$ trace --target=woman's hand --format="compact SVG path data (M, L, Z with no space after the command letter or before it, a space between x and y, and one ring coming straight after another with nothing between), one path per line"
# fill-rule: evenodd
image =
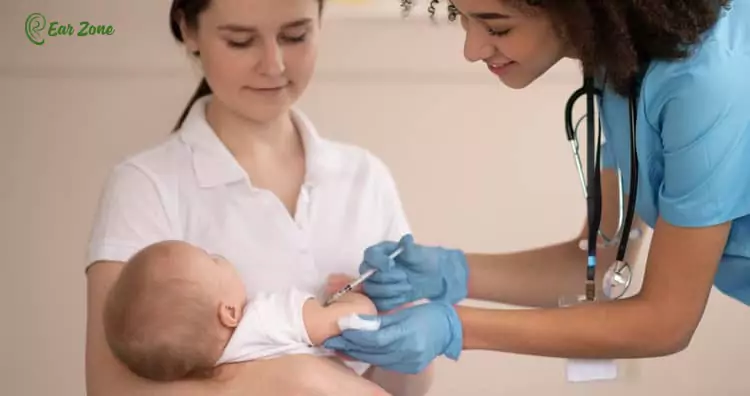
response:
M467 297L468 266L464 253L460 250L426 246L415 244L412 235L405 235L398 243L389 241L383 242L370 247L365 252L363 262L360 266L360 274L372 269L378 270L363 283L364 293L370 297L380 311L387 311L410 302L426 299L454 304ZM404 251L393 260L388 256L400 246Z
M346 330L340 336L331 338L324 343L324 347L338 351L358 360L389 370L409 374L417 374L425 368L437 357L443 355L454 360L458 359L463 346L462 337L462 326L455 310L450 304L440 301L435 301L405 308L380 316L381 324L380 329L375 331L357 330ZM372 319L363 315L362 319Z

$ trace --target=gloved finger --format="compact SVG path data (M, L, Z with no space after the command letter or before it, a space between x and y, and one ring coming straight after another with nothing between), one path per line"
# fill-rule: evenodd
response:
M388 284L372 283L365 282L363 285L363 290L366 295L371 298L378 298L382 299L387 298L391 298L403 296L411 293L413 289L411 285L405 282Z
M389 298L372 298L373 302L379 312L387 313L387 311L392 311L403 306L412 302L408 295L405 294L400 296Z
M404 235L403 235L398 242L398 246L404 249L405 251L414 247L415 246L414 239L413 235L409 233Z
M398 247L397 242L389 241L384 241L365 249L363 260L360 266L360 273L363 273L370 269L376 269L379 271L387 271L394 266L393 260L389 258L389 255Z
M406 234L399 240L399 246L403 248L403 250L401 254L395 258L397 264L407 266L420 266L424 261L420 246L415 243L412 234Z
M397 350L396 346L393 342L401 341L406 335L399 329L392 327L382 327L378 330L371 331L355 330L346 330L341 333L341 337L347 340L348 344L356 347L347 349L347 354L353 351L368 352L386 350Z
M385 285L395 284L408 283L408 276L403 270L393 269L392 270L383 272L379 271L375 271L365 282L374 284Z
M339 351L353 357L352 353L373 353L377 351L384 351L383 347L380 346L368 339L364 340L357 338L357 334L362 333L373 332L371 331L345 330L341 335L330 338L323 342L323 347L329 349ZM354 334L355 341L349 338ZM367 344L361 344L362 340Z
M325 348L333 350L341 351L349 355L350 351L358 349L358 347L339 335L339 336L332 337L325 340L322 345Z

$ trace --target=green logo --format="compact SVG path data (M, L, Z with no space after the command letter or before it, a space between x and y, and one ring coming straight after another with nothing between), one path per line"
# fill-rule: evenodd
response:
M45 41L41 36L40 32L42 32L46 25L46 19L43 14L37 13L32 13L27 17L25 25L26 34L29 40L33 43L37 45L42 45Z
M40 13L32 13L26 18L25 27L25 32L27 37L33 44L41 46L46 42L44 37L73 36L83 37L90 36L112 36L116 31L112 25L94 25L87 21L83 21L79 22L77 30L72 24L62 24L57 21L52 21L47 28L47 21L44 15Z

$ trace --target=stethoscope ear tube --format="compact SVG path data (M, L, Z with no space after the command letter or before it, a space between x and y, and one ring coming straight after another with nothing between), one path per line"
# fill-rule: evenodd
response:
M585 87L581 87L574 92L569 99L566 104L565 111L565 118L566 134L568 141L575 142L577 147L576 133L574 128L572 119L573 107L575 103L579 98L585 94Z

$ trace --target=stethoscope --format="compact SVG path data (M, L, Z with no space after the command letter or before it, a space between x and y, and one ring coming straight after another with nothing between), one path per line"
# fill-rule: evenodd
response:
M636 230L631 231L636 203L638 179L638 162L636 146L636 102L637 90L633 89L629 97L630 139L630 154L631 158L629 195L626 212L624 201L622 174L618 168L618 185L619 199L617 232L609 238L600 228L602 204L601 189L601 119L596 137L594 105L596 98L602 99L602 92L595 86L593 77L585 77L582 87L575 91L567 101L565 112L566 134L571 146L584 196L587 200L588 240L581 244L582 249L587 250L588 256L585 290L585 298L589 301L595 300L596 293L595 278L597 237L602 236L604 248L619 243L615 261L608 269L603 278L602 286L604 294L610 299L620 299L629 288L632 282L633 272L631 266L625 259L628 241L639 237L640 233ZM577 135L577 129L585 117L587 124L587 168L588 182L584 173L580 156ZM573 105L582 96L586 96L586 113L574 126L572 120Z

